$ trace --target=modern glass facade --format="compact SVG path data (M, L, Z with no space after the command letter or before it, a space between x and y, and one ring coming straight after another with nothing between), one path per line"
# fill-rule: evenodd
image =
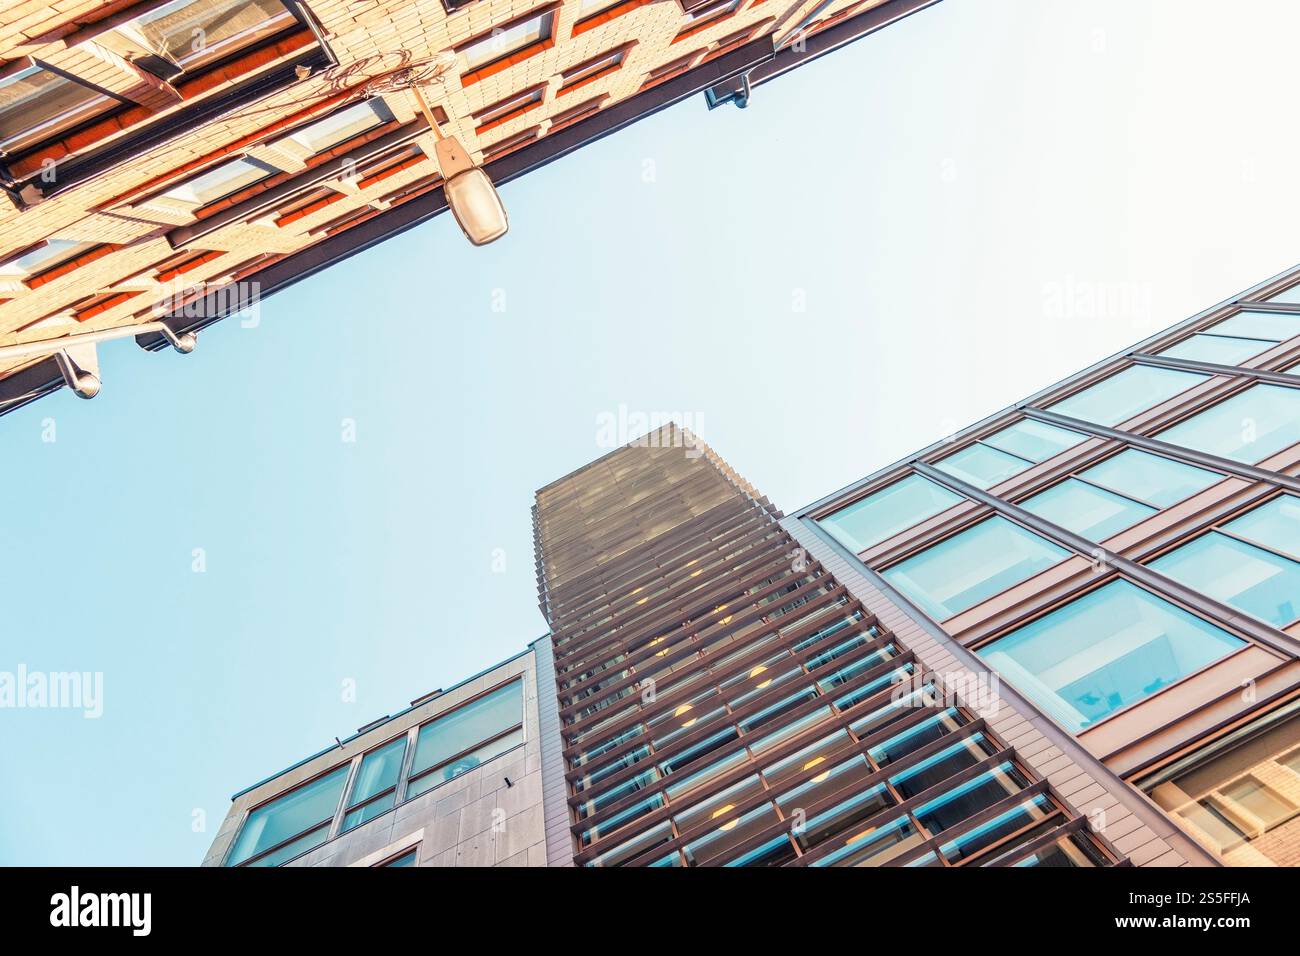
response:
M1274 725L1260 713L1275 706L1240 690L1265 684L1274 696L1300 689L1300 461L1300 275L1299 270L1215 308L801 512L801 526L841 546L872 581L906 599L945 639L975 654L1003 681L1106 764L1117 779L1142 783L1191 838L1225 863L1300 863L1300 831L1293 831L1295 723L1259 734L1268 741L1224 755L1204 741L1207 726ZM1066 840L1040 850L1064 866L1084 852ZM902 490L920 488L926 493L898 509ZM1151 776L1166 763L1181 768L1177 775Z

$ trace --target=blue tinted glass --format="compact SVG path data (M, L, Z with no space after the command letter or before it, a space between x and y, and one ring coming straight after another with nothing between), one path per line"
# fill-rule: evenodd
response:
M999 516L995 516L945 540L885 571L884 577L938 620L953 616L1022 581L1063 559L1069 552Z
M1300 560L1300 499L1294 495L1284 494L1225 525L1225 529L1240 537L1247 539Z
M1163 356L1228 365L1235 365L1272 347L1276 343L1253 339L1207 334L1196 334L1158 353Z
M965 499L919 475L913 474L818 521L845 547L855 552L860 552L948 508Z
M1073 447L1086 439L1083 434L1031 419L1024 419L982 440L986 444L1033 462L1042 462L1069 448Z
M1204 374L1147 366L1131 366L1051 406L1051 410L1061 414L1107 426L1117 425L1207 379Z
M349 765L345 764L327 774L253 810L244 822L229 859L229 865L234 865L268 849L312 827L324 824L324 832L314 832L295 844L294 856L324 841L349 772ZM281 861L289 856L277 856Z
M403 737L366 754L362 761L349 803L354 806L392 787L396 786L405 750L406 739Z
M935 467L983 490L1030 467L1030 462L988 446L976 443L960 450L936 463Z
M1155 509L1080 481L1070 478L1021 503L1020 506L1034 514L1094 541L1101 541L1128 528L1154 513Z
M1279 342L1300 335L1300 314L1295 314L1245 311L1231 317L1206 330L1217 335L1226 335L1269 340Z
M1198 414L1184 422L1158 434L1160 440L1246 463L1254 464L1300 441L1300 390L1269 384L1257 384Z
M1300 303L1300 283L1282 291L1266 301L1277 303L1286 303L1295 304Z
M1245 642L1122 579L1107 585L1015 631L979 652L982 657L1005 679L1072 730L1082 729L1186 676L1240 647Z
M1162 573L1207 595L1279 627L1288 625L1300 617L1300 564L1221 534L1209 533L1153 562L1151 566Z
M1124 495L1160 508L1169 507L1222 480L1221 474L1135 449L1126 450L1081 473L1081 477L1094 484L1100 485Z

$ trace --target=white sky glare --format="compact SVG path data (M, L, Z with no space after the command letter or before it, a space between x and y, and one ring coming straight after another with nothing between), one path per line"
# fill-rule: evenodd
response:
M265 301L257 329L226 323L204 333L194 355L146 354L125 342L101 348L104 391L91 403L62 392L0 420L9 504L0 532L6 603L0 670L103 672L103 716L48 710L0 712L7 753L0 792L0 863L193 865L203 858L234 793L422 694L512 655L545 630L536 602L529 508L535 488L599 456L599 416L628 411L688 413L701 437L788 512L1296 263L1300 207L1292 182L1300 130L1291 120L1300 7L1282 2L944 0L940 5L756 90L749 108L708 111L694 98L502 188L513 230L497 244L473 250L444 216Z

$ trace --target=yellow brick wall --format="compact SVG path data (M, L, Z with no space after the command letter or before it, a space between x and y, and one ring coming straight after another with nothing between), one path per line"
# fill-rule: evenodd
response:
M365 80L405 63L426 61L500 25L548 5L544 0L480 0L448 16L439 0L306 0L340 66L281 90L228 116L185 133L179 140L140 154L117 168L22 210L0 197L0 262L43 238L63 238L119 244L122 248L35 289L1 293L0 345L46 337L48 330L30 327L93 294L112 289L172 254L164 233L185 221L152 219L109 202L344 90L357 90ZM671 41L688 22L676 0L656 0L573 37L580 0L563 0L550 48L468 86L460 84L461 57L442 83L431 88L431 99L451 117L448 127L477 159L483 148L540 123L545 136L552 116L606 93L606 106L637 92L649 71L697 50L710 49L748 26L799 23L811 0L743 0L737 12L675 45ZM85 55L78 23L123 7L122 3L93 3L82 0L11 0L0 14L0 64L28 55L53 63L94 63L96 71L112 70L111 60ZM437 167L429 160L280 229L240 223L216 230L194 247L231 252L184 277L187 284L218 276L260 252L293 252L320 239L309 232L408 183L432 176ZM636 43L621 69L557 100L560 72L635 39ZM472 114L520 90L546 83L545 105L477 136ZM106 328L138 321L151 305L147 294L87 320L78 330ZM417 116L409 92L385 93L385 100L400 122ZM838 0L820 16L854 5L866 10L882 0ZM161 95L148 105L166 111L185 110ZM0 376L34 360L0 361ZM115 90L140 89L133 81L117 77Z

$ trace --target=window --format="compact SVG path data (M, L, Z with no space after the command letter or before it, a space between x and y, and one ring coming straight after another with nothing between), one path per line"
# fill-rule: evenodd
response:
M948 456L936 463L935 467L975 486L986 489L1085 440L1081 433L1026 419L1017 422Z
M1134 449L1127 450L1022 502L1020 507L1094 541L1101 541L1130 527L1153 514L1219 481L1221 475Z
M1229 522L1152 562L1153 568L1184 584L1280 628L1295 622L1300 616L1300 498L1284 495L1238 519Z
M1069 552L1000 516L993 516L884 571L884 577L937 620L949 618L1029 578L1065 558Z
M911 474L885 488L818 520L819 524L848 549L858 553L967 499L919 475Z
M11 154L18 153L69 130L119 105L118 100L86 84L42 66L32 65L0 79L0 153Z
M1272 384L1256 384L1158 434L1160 440L1245 463L1254 464L1300 441L1300 390Z
M1102 541L1128 528L1154 513L1156 509L1074 478L1068 479L1022 502L1021 508L1094 541Z
M419 729L406 793L407 799L425 792L501 754L523 742L523 682L518 680L501 687L454 711L434 719Z
M1206 330L1219 335L1280 342L1300 335L1300 314L1289 313L1259 312L1243 311L1232 316Z
M717 3L706 4L686 12L686 17L690 25L678 33L672 42L676 43L689 37L712 27L729 18L736 12L740 4L740 0L723 0Z
M225 162L166 191L159 198L196 208L208 205L279 172L275 167L256 159L243 157Z
M492 32L470 41L456 49L464 58L466 71L461 78L462 85L475 82L539 53L552 46L556 10L551 8L496 28Z
M1266 351L1277 344L1300 334L1300 315L1291 314L1243 311L1158 353L1164 356L1233 365Z
M705 49L700 49L678 59L651 70L647 73L646 79L641 85L640 90L644 90L680 75L686 72L694 61L703 53Z
M542 105L546 86L542 84L511 96L473 114L477 124L476 133L481 134L520 116Z
M337 806L348 775L350 764L345 764L326 774L252 810L247 816L233 845L226 865L276 866L326 842Z
M483 151L484 159L490 159L502 155L530 142L538 137L540 133L540 126L535 126L486 146Z
M319 186L298 194L285 202L274 210L276 226L283 227L315 213L344 198L344 194L327 186Z
M17 256L0 263L0 276L26 279L48 271L69 262L95 248L98 243L64 239L47 239Z
M1244 641L1130 583L1120 579L1099 588L991 643L978 652L1000 675L1070 730L1079 731L1244 646Z
M316 154L330 149L384 124L395 121L392 114L382 99L372 98L355 103L322 118L285 137L311 154Z
M1207 375L1178 370L1146 366L1131 366L1051 406L1052 411L1105 426L1118 425L1207 379Z
M1157 508L1169 507L1223 480L1220 474L1143 451L1129 448L1083 472L1079 476L1092 483Z
M1195 752L1139 784L1196 839L1229 866L1292 865L1300 839L1300 774L1293 764L1300 742L1300 706L1292 702L1205 744Z
M631 46L627 45L591 59L572 67L561 74L561 85L556 96L566 95L619 69L624 63Z
M577 16L577 20L572 29L572 35L576 36L639 8L652 0L589 0L580 0Z
M416 867L419 846L410 849L386 861L374 865L385 868L391 867L410 868Z
M171 79L184 72L190 73L256 45L285 30L299 26L298 20L281 0L171 0L96 38L96 42L164 78Z
M1275 303L1300 304L1300 283L1282 291L1276 294L1266 301Z
M349 797L340 832L345 832L370 820L393 808L396 798L396 792L406 748L406 737L404 736L367 753L363 758Z
M1275 343L1245 338L1199 333L1159 352L1160 356L1228 365L1235 365L1272 347Z
M585 118L598 112L607 98L608 94L601 95L564 111L554 116L551 121L550 132L554 133Z

